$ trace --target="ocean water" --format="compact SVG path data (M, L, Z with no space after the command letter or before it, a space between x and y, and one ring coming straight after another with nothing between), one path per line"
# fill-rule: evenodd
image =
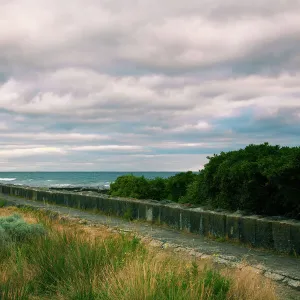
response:
M178 172L0 172L0 183L7 183L16 185L20 185L36 187L79 187L109 188L110 184L115 181L117 177L127 174L132 174L138 176L144 176L149 179L157 177L161 177L166 178L174 175Z

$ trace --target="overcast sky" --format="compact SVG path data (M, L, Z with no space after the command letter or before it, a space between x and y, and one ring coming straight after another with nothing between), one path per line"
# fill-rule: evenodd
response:
M206 155L241 148L250 143L261 143L267 141L273 144L288 145L300 145L300 0L185 0L0 0L0 171L94 170L105 171L165 171L200 170L206 162Z

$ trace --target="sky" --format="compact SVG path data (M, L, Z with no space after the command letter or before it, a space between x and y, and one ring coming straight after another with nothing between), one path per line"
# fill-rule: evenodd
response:
M250 1L230 0L117 0L0 0L0 171L182 171L202 169L209 155L242 148L251 143L257 144L265 142L282 145L300 146L300 0L254 0Z

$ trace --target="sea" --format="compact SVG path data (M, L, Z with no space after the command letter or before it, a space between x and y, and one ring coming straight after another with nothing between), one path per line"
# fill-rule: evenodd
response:
M151 179L157 177L167 178L174 175L179 172L0 172L0 183L2 183L26 186L37 187L77 187L104 188L109 188L110 184L116 180L120 176L128 174L132 174L136 176L143 176L148 179Z

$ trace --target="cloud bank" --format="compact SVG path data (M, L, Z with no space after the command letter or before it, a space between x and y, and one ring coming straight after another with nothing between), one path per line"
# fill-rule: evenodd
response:
M300 145L300 0L274 1L268 0L262 1L254 0L247 4L237 0L190 0L186 2L176 0L154 1L146 0L102 1L90 0L83 1L75 0L0 0L0 171L42 170L147 171L159 170L163 171L200 170L205 163L207 155L240 148L250 143L269 142L282 145Z

